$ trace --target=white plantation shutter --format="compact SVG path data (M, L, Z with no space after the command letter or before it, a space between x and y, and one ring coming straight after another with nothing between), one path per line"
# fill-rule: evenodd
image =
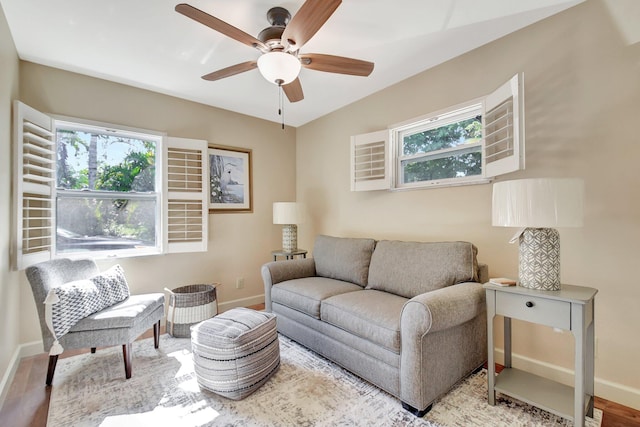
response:
M351 138L351 191L364 191L389 189L391 184L391 178L389 144L390 139L388 130L384 130L371 133L353 136Z
M56 162L55 136L53 132L53 120L48 116L18 101L14 101L13 107L14 115L14 198L15 223L13 227L13 260L14 268L21 270L33 264L51 259L54 250L55 230L55 184Z
M492 177L519 170L524 168L524 106L523 75L516 75L507 82L485 98L483 118L485 177Z
M165 251L169 253L206 251L208 238L208 180L207 141L168 137L165 145L164 160L165 164L164 183L164 201Z

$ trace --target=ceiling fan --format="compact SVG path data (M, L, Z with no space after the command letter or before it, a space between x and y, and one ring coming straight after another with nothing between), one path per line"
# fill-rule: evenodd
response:
M205 12L187 4L179 4L175 7L176 11L235 40L259 50L263 54L256 60L248 61L227 67L202 76L204 80L213 81L228 77L257 68L266 79L282 88L290 102L301 101L304 97L302 88L298 75L301 67L318 71L359 76L368 76L373 70L374 66L372 62L332 55L309 53L300 53L299 49L321 28L341 3L341 0L306 0L294 17L283 7L272 7L267 14L267 18L271 25L260 32L256 38L233 26Z

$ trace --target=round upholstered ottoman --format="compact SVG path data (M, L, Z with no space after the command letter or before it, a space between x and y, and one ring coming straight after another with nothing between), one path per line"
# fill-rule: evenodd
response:
M233 400L240 400L254 392L268 380L277 370L280 365L279 343L276 326L276 318L274 314L245 308L235 308L191 327L191 337L193 357L196 376L200 387Z

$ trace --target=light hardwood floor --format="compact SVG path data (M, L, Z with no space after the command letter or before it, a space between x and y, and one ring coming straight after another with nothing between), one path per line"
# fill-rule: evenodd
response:
M48 363L48 355L43 353L39 355L22 359L20 363L0 413L0 426L23 427L46 427L51 388L44 385ZM596 398L595 406L604 412L602 427L640 427L640 412L604 399ZM65 352L61 357L69 357L90 351L82 350ZM140 339L154 336L151 330L143 335ZM263 306L254 306L253 309L263 309Z

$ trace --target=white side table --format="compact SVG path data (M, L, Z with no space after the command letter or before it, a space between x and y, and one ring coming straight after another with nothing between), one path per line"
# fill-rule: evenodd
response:
M488 337L488 400L490 405L495 405L495 395L497 391L538 407L560 416L574 421L574 427L584 427L585 415L593 418L594 392L594 300L597 289L570 285L562 285L560 291L541 291L517 286L503 287L488 283L483 286L486 290ZM575 339L575 383L573 388L512 367L511 340L511 318L513 318L571 331ZM504 370L496 377L495 370L493 328L493 320L496 315L504 316Z
M302 256L302 258L306 258L307 250L302 249L298 249L294 251L286 251L282 249L278 249L280 250L275 250L271 252L274 261L276 261L278 256L286 257L284 258L287 260L291 260L295 259L296 256Z

